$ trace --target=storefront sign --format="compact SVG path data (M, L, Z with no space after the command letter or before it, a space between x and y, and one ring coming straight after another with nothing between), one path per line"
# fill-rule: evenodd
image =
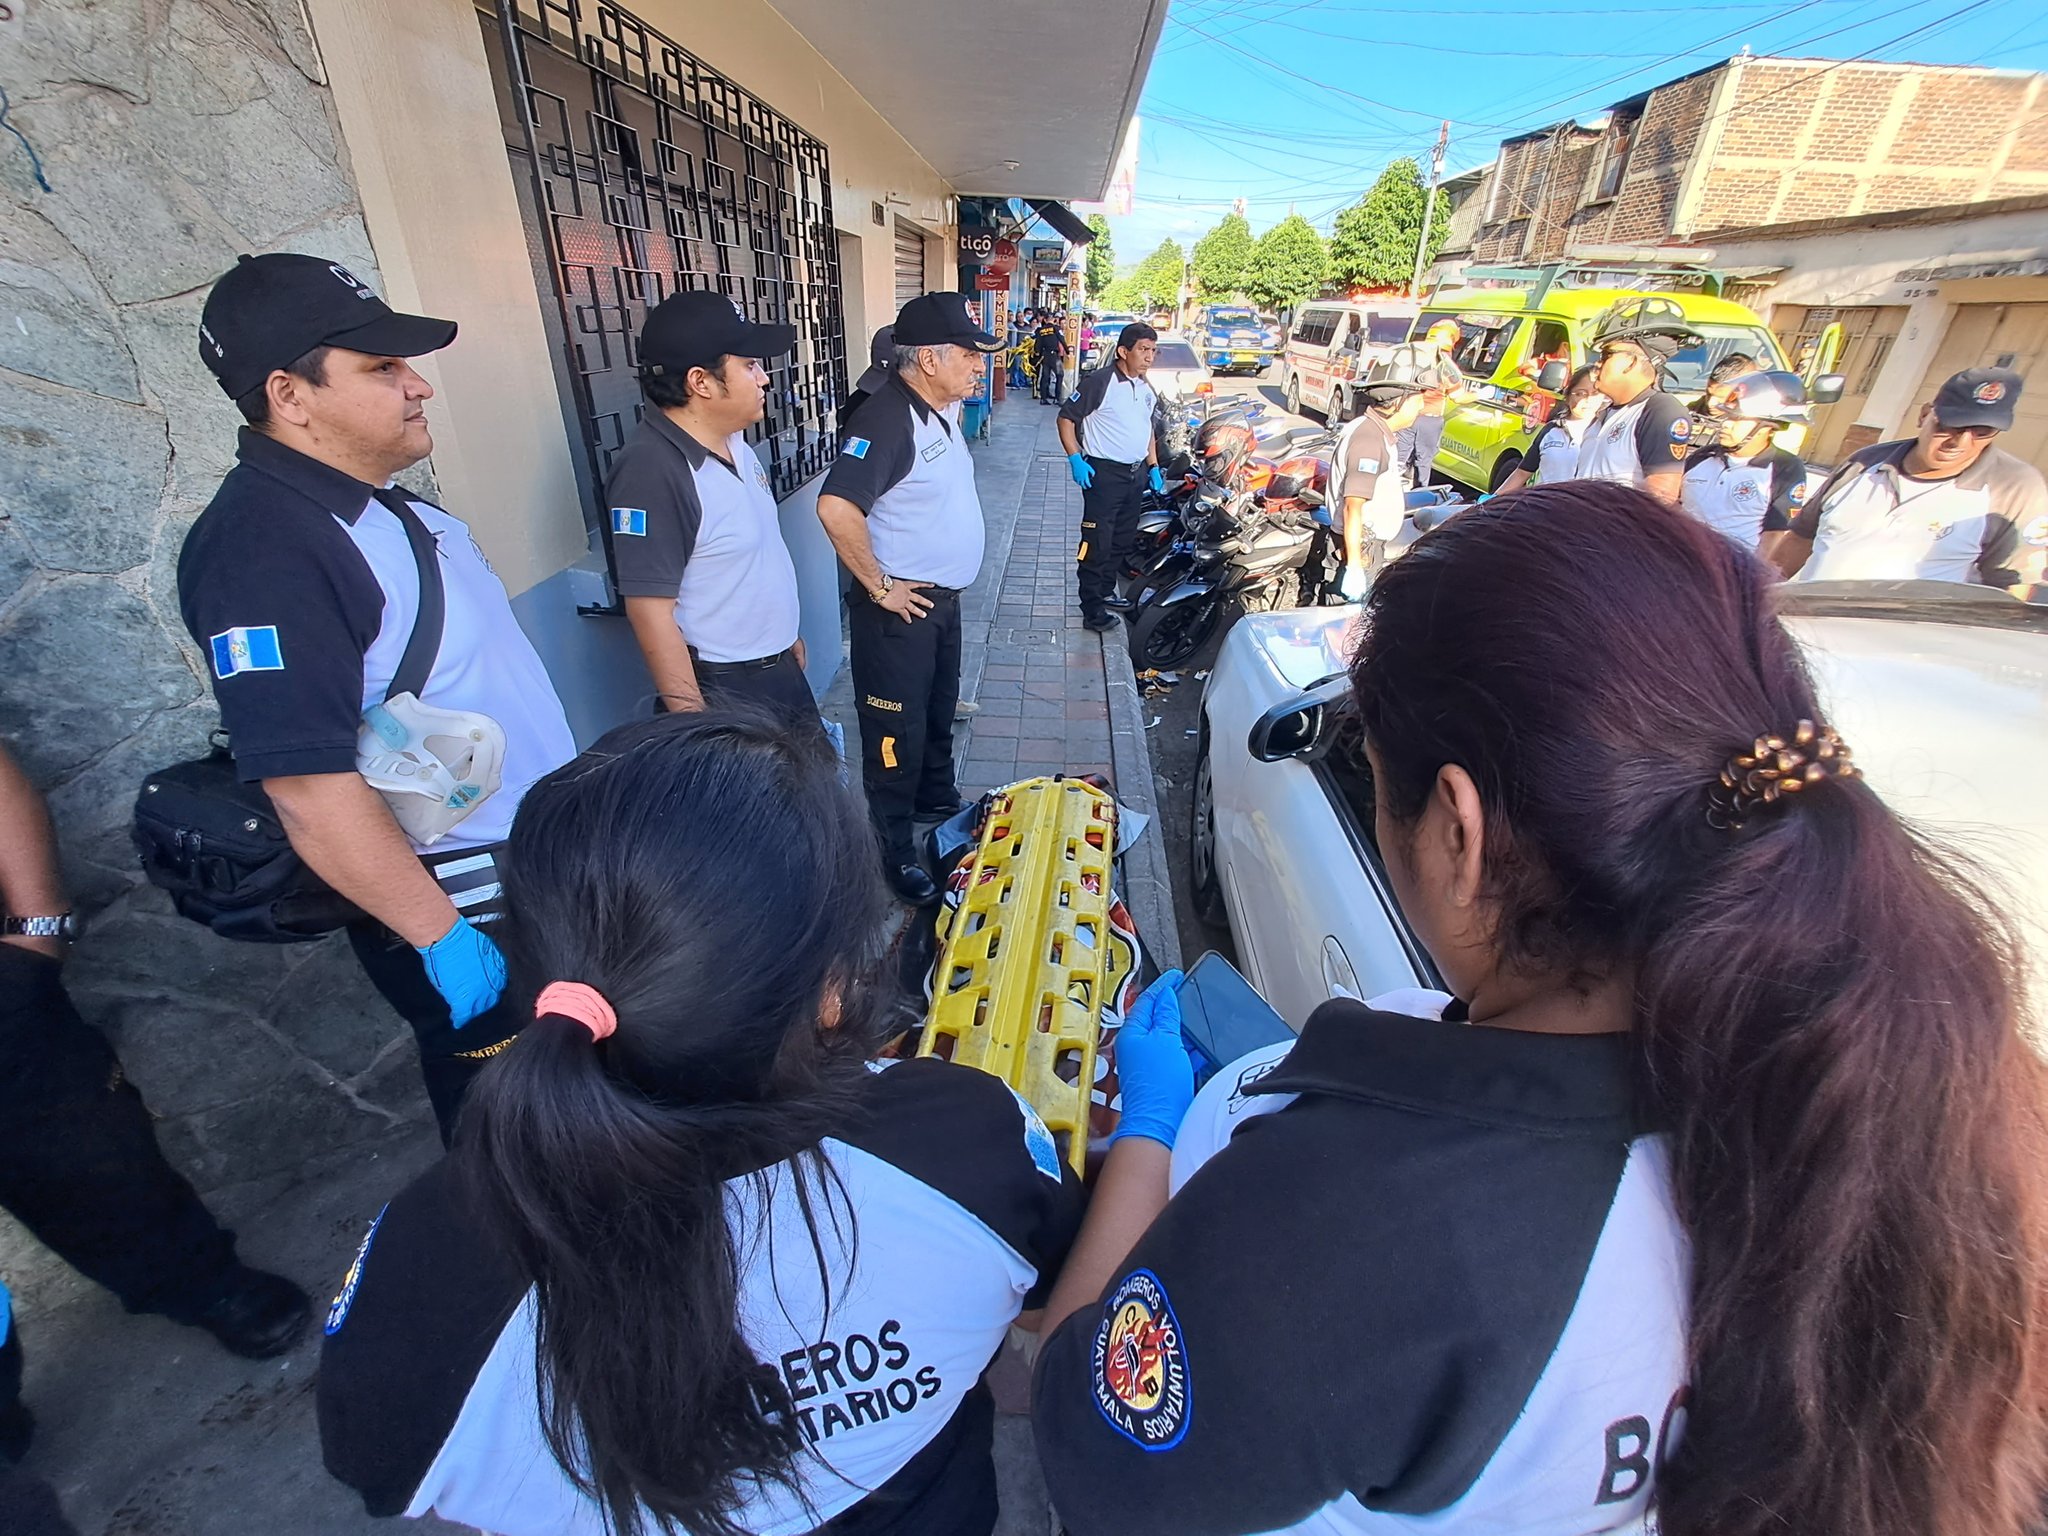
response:
M963 261L984 262L993 253L998 243L996 234L989 230L962 230L959 236L959 248Z
M1007 275L1015 271L1018 263L1018 252L1015 244L1007 240L997 240L988 256L983 259L983 265L988 271Z
M1010 277L1005 274L984 271L976 275L975 286L977 290L988 292L1008 291L1011 283Z
M1031 263L1060 264L1064 262L1065 250L1063 244L1048 242L1034 242L1025 248L1025 259Z

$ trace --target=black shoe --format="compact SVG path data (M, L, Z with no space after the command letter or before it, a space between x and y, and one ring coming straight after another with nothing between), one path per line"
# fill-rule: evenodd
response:
M1137 605L1129 598L1113 593L1101 599L1103 607L1112 612L1125 612L1132 609Z
M212 1334L229 1352L251 1359L268 1359L288 1351L304 1331L311 1317L310 1299L299 1287L283 1277L244 1266L236 1266L217 1300L195 1316L183 1320Z
M33 1415L23 1401L17 1399L0 1410L0 1459L17 1463L23 1460L30 1447L35 1427Z
M892 868L888 872L889 883L902 901L914 907L927 907L938 904L941 893L939 887L920 864L906 863Z
M1091 631L1106 632L1118 627L1120 621L1115 614L1105 611L1083 616L1083 626Z

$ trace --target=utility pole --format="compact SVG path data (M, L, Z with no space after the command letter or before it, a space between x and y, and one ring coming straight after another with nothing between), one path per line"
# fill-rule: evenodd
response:
M1443 121L1433 152L1430 175L1425 196L1425 216L1418 244L1413 273L1408 292L1411 297L1418 296L1421 278L1427 257L1428 244L1433 222L1435 193L1438 187L1447 148L1449 133L1449 121Z

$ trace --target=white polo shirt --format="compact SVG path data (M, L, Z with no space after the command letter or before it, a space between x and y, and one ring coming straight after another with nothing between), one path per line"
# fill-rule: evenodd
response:
M1644 487L1649 476L1677 468L1691 451L1692 422L1685 405L1675 397L1660 390L1652 390L1625 406L1608 405L1593 418L1582 439L1573 477Z
M1059 412L1061 418L1075 423L1084 456L1125 465L1145 461L1151 452L1157 393L1145 379L1127 377L1113 363L1085 374Z
M2039 470L1992 444L1965 473L1945 480L1915 478L1903 468L1914 440L1876 444L1853 455L1812 496L1792 529L1814 545L1796 580L1940 580L2008 586L2023 580L2023 567L2039 568L2037 537L2048 537L2048 493Z
M881 570L894 578L964 590L979 573L985 542L985 527L974 479L974 465L959 426L959 404L935 411L898 373L889 378L848 420L838 456L827 473L820 494L842 497L867 513L870 547Z
M651 408L620 451L607 485L615 580L622 597L674 597L677 627L701 660L715 663L749 661L775 656L793 646L800 630L800 605L794 565L780 533L778 510L760 461L741 433L727 437L722 455L712 452L660 410Z
M237 463L187 537L178 564L181 616L210 664L214 692L242 780L356 771L357 733L365 710L383 701L410 638L420 601L419 569L402 522L366 485L259 432L242 430ZM503 841L527 787L575 755L575 741L542 662L516 621L504 590L462 519L408 493L406 502L435 540L444 594L441 643L419 698L425 706L487 714L506 735L501 786L432 849L436 854Z
M1763 533L1786 530L1806 495L1806 467L1798 457L1771 443L1747 459L1720 447L1696 451L1688 460L1682 485L1681 506L1688 514L1748 549L1755 550Z

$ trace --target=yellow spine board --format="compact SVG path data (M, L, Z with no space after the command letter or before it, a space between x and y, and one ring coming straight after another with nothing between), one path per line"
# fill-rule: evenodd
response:
M971 860L964 894L944 934L933 980L933 997L919 1054L946 1058L999 1076L1036 1109L1078 1173L1085 1158L1102 1007L1124 980L1109 921L1116 809L1113 797L1079 780L1040 778L1019 782L996 794Z

